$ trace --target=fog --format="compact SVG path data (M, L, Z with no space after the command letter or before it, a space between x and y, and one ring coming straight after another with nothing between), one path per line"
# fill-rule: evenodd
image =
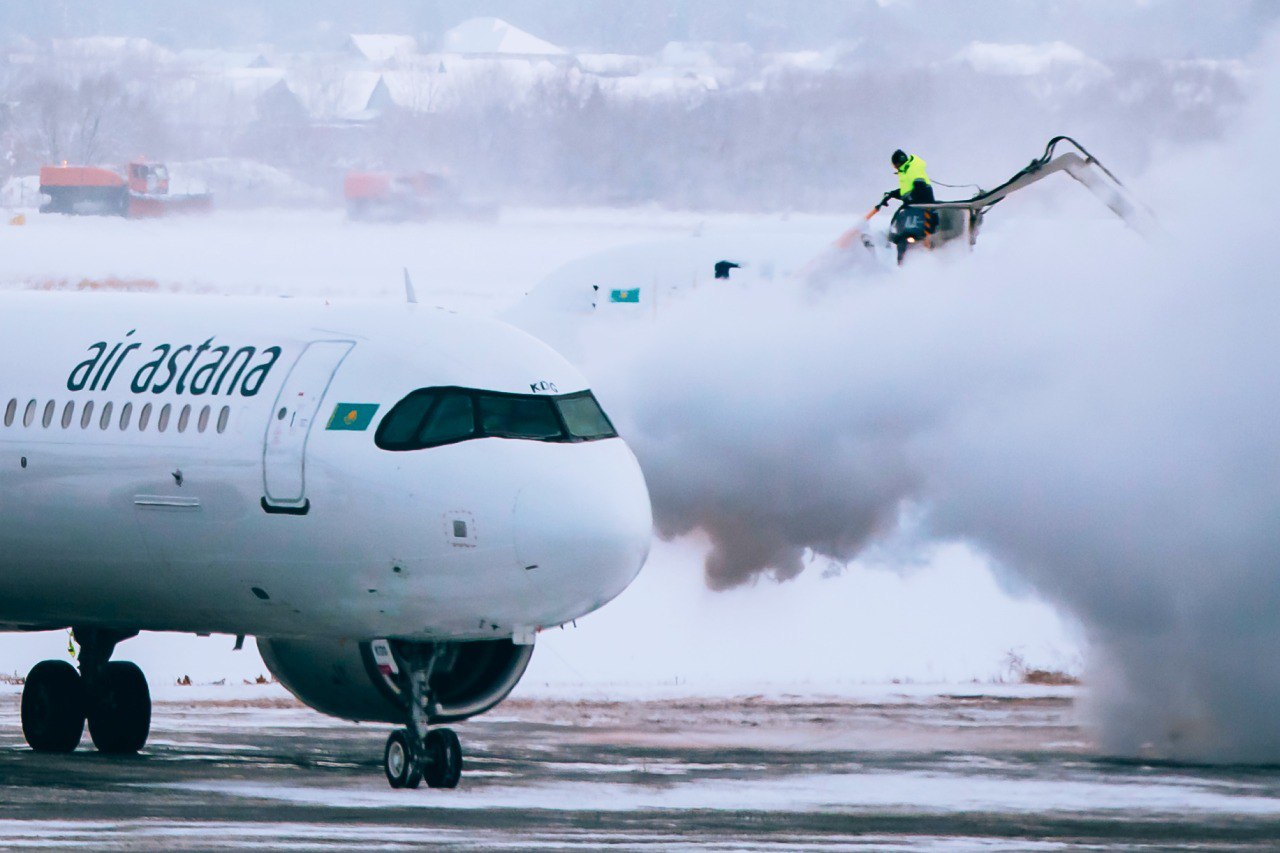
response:
M698 289L667 305L650 323L609 323L586 337L587 365L647 471L659 532L670 539L698 531L711 538L705 580L714 589L788 580L812 566L864 558L905 571L915 566L914 554L936 542L961 542L988 557L998 573L1035 591L1081 620L1090 645L1091 700L1107 750L1185 760L1280 761L1280 733L1272 719L1280 698L1279 533L1274 521L1280 501L1280 377L1275 369L1275 319L1280 313L1268 203L1276 177L1259 172L1246 194L1236 193L1240 166L1275 145L1280 94L1278 68L1269 65L1256 81L1256 98L1222 141L1155 160L1142 185L1161 201L1165 234L1149 242L1102 216L1041 218L1035 205L998 207L989 218L1004 218L968 257L916 257L893 276L852 273L820 290L769 281ZM1086 191L1064 178L1051 194L1069 210Z
M547 4L438 4L430 14L377 3L360 17L346 4L323 4L305 27L298 6L284 3L235 23L216 14L201 34L138 2L117 18L72 2L37 23L26 5L6 5L11 43L0 71L0 171L19 180L50 160L120 162L144 150L214 182L224 167L271 177L218 188L221 205L338 205L341 174L352 167L446 172L465 196L495 204L582 204L752 211L850 211L851 222L893 184L887 154L898 146L922 154L940 182L991 186L1028 162L1054 133L1074 134L1156 209L1167 234L1145 243L1070 183L1001 205L972 255L920 257L888 275L849 270L823 280L755 277L684 293L648 320L550 330L551 339L577 355L644 466L661 536L708 543L703 576L715 591L778 583L854 562L907 573L944 546L982 555L1010 588L1029 589L1080 621L1089 643L1087 685L1106 751L1184 760L1280 761L1280 638L1277 516L1280 459L1274 319L1280 315L1269 204L1277 179L1264 161L1280 136L1279 48L1260 39L1276 15L1269 4L1230 4L1211 16L1192 3L964 4L965 12L918 3L808 4L792 26L774 3L749 3L755 15L737 16L725 5L666 2L622 13L608 3L578 22ZM581 54L635 51L630 73L592 71L592 62L518 59L484 67L435 52L440 35L469 15L509 13L521 27ZM419 46L390 65L350 55L342 39L356 29L397 28ZM213 44L263 59L253 84L188 49ZM141 34L153 42L103 45L76 38ZM717 40L691 60L670 42ZM377 80L397 81L389 100L370 106ZM632 40L624 23L648 14Z

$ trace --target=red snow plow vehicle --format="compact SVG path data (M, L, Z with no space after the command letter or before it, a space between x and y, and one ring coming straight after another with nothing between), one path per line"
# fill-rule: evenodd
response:
M350 171L344 177L343 190L349 220L396 222L430 219L437 217L470 218L486 218L497 214L496 207L462 197L452 182L442 174L421 171L402 173L363 171Z
M147 218L164 216L176 213L205 212L212 208L212 196L208 193L170 194L169 189L169 174L165 165L137 160L128 164L123 175L111 168L88 166L43 166L40 171L40 192L49 198L40 205L40 212L85 215L117 215L129 218Z
M357 220L399 221L428 218L437 212L445 196L445 183L441 175L422 172L403 174L352 171L345 175L344 192L349 218Z

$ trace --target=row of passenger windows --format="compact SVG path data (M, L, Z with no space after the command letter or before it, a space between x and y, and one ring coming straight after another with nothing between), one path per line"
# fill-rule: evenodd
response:
M174 419L175 406L167 403L154 410L152 403L145 403L138 409L136 422L134 418L134 404L128 402L119 407L118 418L113 402L105 402L95 413L95 402L86 400L79 408L78 419L80 429L88 429L96 423L99 429L106 430L116 424L121 432L136 424L137 430L144 431L153 423L158 432L166 432ZM68 401L62 406L60 416L58 402L49 399L42 408L37 400L26 402L19 421L19 400L11 399L4 410L3 425L8 428L18 422L28 428L38 421L43 428L51 428L57 420L63 429L69 429L77 420L77 409L75 401ZM181 433L193 427L196 432L203 433L212 425L217 433L223 433L227 427L231 411L230 406L223 406L213 421L213 407L206 405L198 411L188 404L177 410L175 429Z
M554 397L543 395L520 395L452 387L423 389L414 392L396 404L379 425L375 438L378 447L388 450L415 450L484 437L512 438L554 442L575 442L617 437L616 431L590 391Z

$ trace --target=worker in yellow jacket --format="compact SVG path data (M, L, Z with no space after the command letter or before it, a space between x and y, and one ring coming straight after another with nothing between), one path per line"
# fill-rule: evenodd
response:
M898 199L905 205L916 203L930 203L935 201L933 190L926 171L926 165L921 157L909 155L899 148L892 153L891 162L896 172L899 183L898 188L885 194L877 208L885 206L892 199Z

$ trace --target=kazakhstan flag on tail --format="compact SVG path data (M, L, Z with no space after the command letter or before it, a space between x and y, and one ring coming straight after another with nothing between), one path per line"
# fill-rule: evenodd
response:
M615 303L639 303L640 299L640 290L638 288L626 290L614 289L610 291L610 302Z
M356 403L347 403L343 402L337 404L328 422L326 429L331 430L340 430L363 431L369 427L380 404Z

